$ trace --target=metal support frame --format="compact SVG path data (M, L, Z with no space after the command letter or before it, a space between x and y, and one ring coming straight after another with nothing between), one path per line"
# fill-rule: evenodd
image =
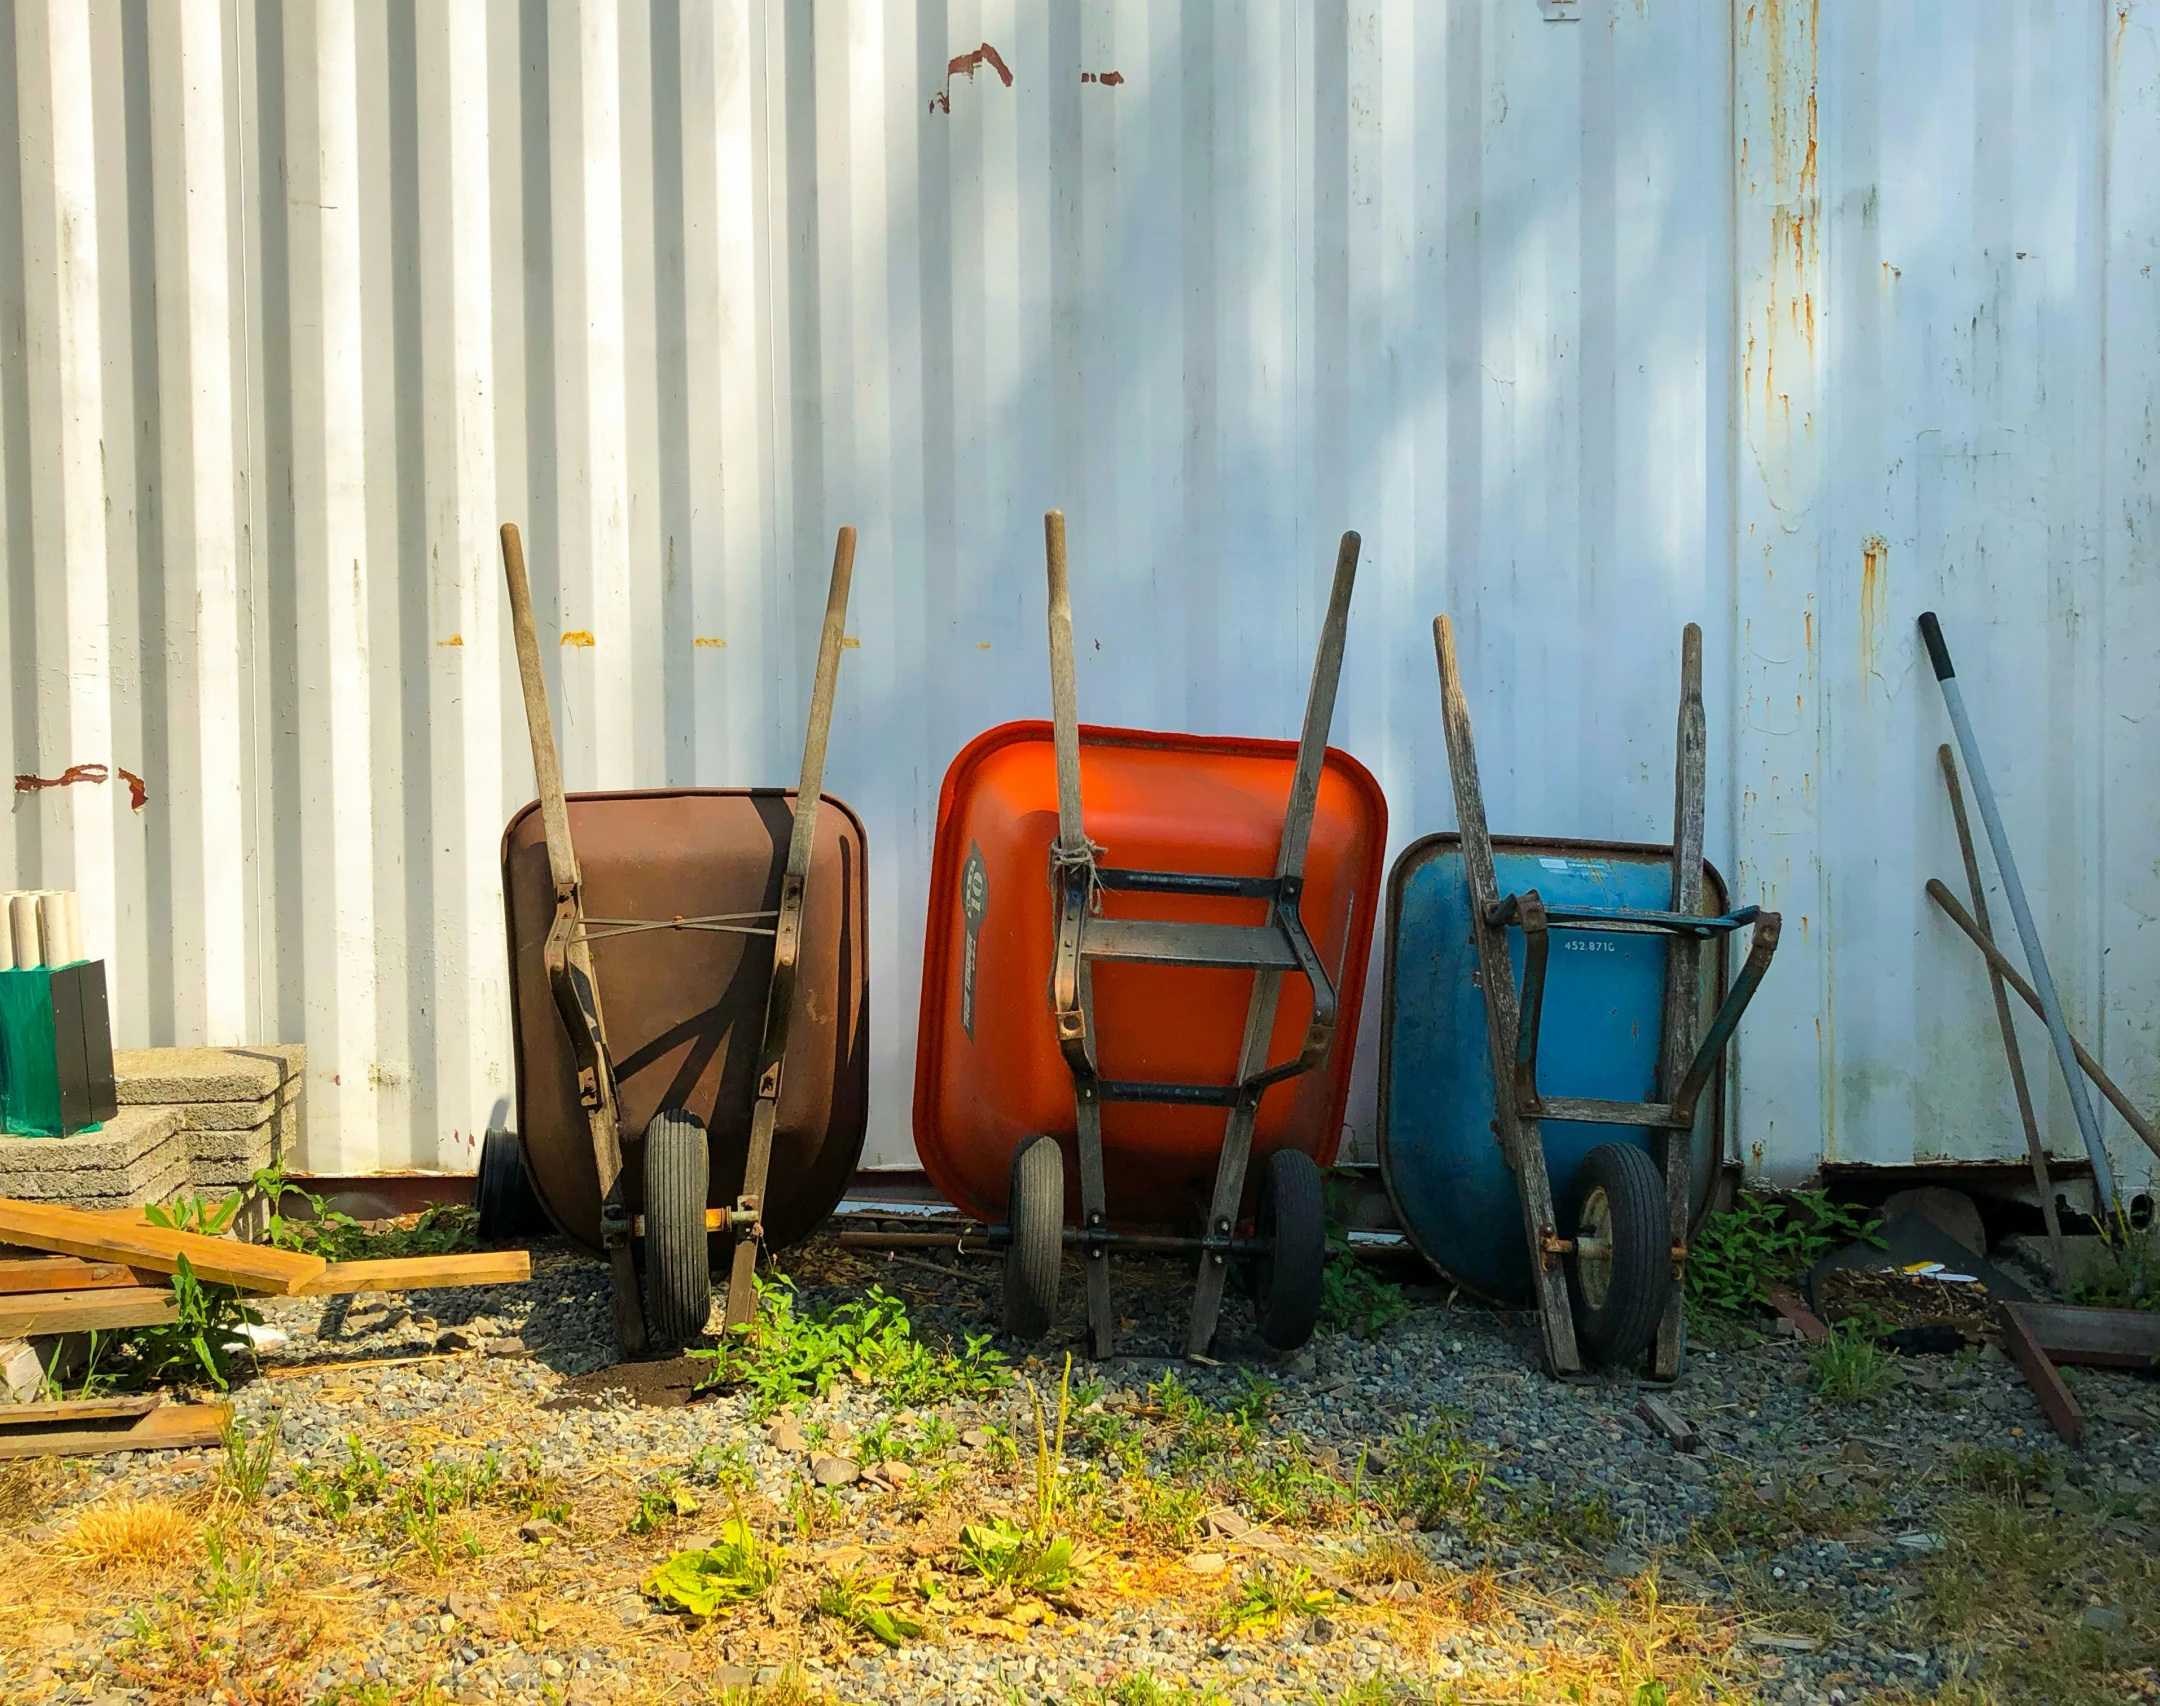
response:
M1700 1099L1771 962L1780 934L1781 916L1750 906L1722 916L1702 916L1705 749L1699 627L1684 629L1675 790L1675 830L1671 905L1667 911L1547 906L1535 890L1501 896L1451 622L1443 614L1434 623L1443 717L1487 1021L1498 1136L1517 1181L1547 1362L1555 1375L1575 1374L1583 1368L1562 1259L1574 1246L1561 1236L1542 1144L1543 1119L1650 1128L1658 1137L1665 1180L1675 1285L1658 1333L1652 1370L1659 1379L1676 1379L1685 1356L1680 1285L1690 1228L1690 1140ZM1660 934L1669 940L1656 1102L1546 1096L1538 1089L1537 1070L1551 932L1559 930ZM1749 958L1698 1041L1700 950L1705 941L1752 924ZM1524 973L1518 987L1506 938L1511 926L1525 933Z
M839 529L821 636L800 778L779 907L774 911L661 920L593 919L584 912L581 874L568 826L567 808L519 531L508 522L500 529L514 636L557 909L543 950L550 986L577 1061L580 1098L590 1127L601 1198L601 1236L612 1274L611 1312L619 1350L628 1357L644 1352L647 1335L632 1249L635 1228L624 1197L620 1107L590 945L596 940L662 929L701 929L774 937L774 952L743 1187L731 1210L707 1210L708 1231L731 1231L735 1240L724 1322L731 1328L747 1325L755 1312L754 1269L763 1234L762 1207L769 1170L793 999L807 881L835 698L856 539L852 526Z
M1299 909L1307 849L1340 670L1360 538L1354 531L1342 535L1273 876L1254 878L1103 867L1085 832L1080 775L1078 718L1064 519L1055 509L1045 515L1054 736L1060 821L1049 859L1058 903L1051 999L1059 1046L1075 1082L1082 1225L1067 1237L1085 1252L1091 1355L1114 1355L1114 1321L1107 1261L1113 1245L1134 1249L1200 1249L1200 1264L1188 1336L1188 1354L1205 1354L1214 1335L1230 1256L1259 1250L1256 1241L1235 1237L1259 1103L1269 1086L1324 1065L1332 1047L1338 1006L1335 985L1305 930ZM1225 1085L1105 1080L1095 1058L1091 966L1095 960L1253 970L1254 978L1235 1080ZM1206 1222L1198 1239L1114 1233L1108 1225L1101 1128L1101 1106L1113 1101L1226 1107L1229 1115ZM1267 922L1246 926L1104 918L1098 911L1104 890L1265 901ZM1272 1067L1265 1058L1284 973L1301 976L1312 990L1313 1012L1299 1054Z

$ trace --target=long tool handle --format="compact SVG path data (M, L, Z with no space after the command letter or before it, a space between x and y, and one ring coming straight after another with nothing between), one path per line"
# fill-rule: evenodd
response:
M570 834L560 763L539 647L529 584L519 529L506 521L500 529L515 646L552 879L559 896L579 886L580 872Z
M837 534L787 859L777 920L754 1104L742 1186L732 1217L735 1227L723 1327L733 1329L749 1326L756 1312L755 1269L764 1231L762 1215L775 1136L801 942L801 928L828 742L834 711L857 535L853 526L842 526Z
M836 696L838 672L843 645L857 535L853 526L843 526L838 531L820 642L787 865L788 876L799 881L807 876L814 844L816 821Z
M1340 539L1327 610L1323 620L1279 846L1276 877L1302 878L1346 643L1348 613L1361 545L1359 534L1347 530ZM1203 1252L1189 1326L1188 1351L1205 1356L1213 1339L1227 1277L1226 1250L1242 1201L1262 1090L1245 1088L1229 1114L1212 1195L1207 1233L1219 1245ZM1271 968L1256 972L1239 1054L1237 1083L1248 1087L1266 1068L1283 973Z
M1049 609L1049 630L1055 762L1058 786L1060 847L1074 855L1086 848L1079 766L1076 676L1068 575L1065 519L1061 511L1053 509L1044 513Z
M1489 909L1498 904L1497 880L1470 719L1451 623L1444 614L1434 619L1434 635L1441 690L1443 720L1469 903L1470 921L1478 958L1496 1115L1503 1152L1515 1174L1545 1350L1554 1375L1579 1373L1583 1366L1565 1277L1555 1252L1559 1232L1538 1119L1524 1116L1513 1092L1513 1064L1521 1019L1505 929L1493 921Z
M1702 692L1702 633L1692 621L1682 629L1681 684L1676 730L1674 842L1668 910L1689 916L1702 912L1706 797L1706 721ZM1684 933L1668 939L1659 1085L1666 1102L1675 1103L1696 1053L1700 1024L1702 939ZM1666 1132L1663 1142L1669 1236L1675 1253L1686 1250L1692 1216L1693 1130ZM1685 1314L1680 1255L1676 1254L1674 1279L1660 1323L1653 1355L1653 1371L1659 1379L1677 1379L1685 1358Z
M2111 1220L2121 1216L2118 1193L2092 1102L2081 1074L2040 937L2025 894L1938 619L1932 611L1919 617L1920 630L1940 685L1990 843L2082 1137L2093 1167L2100 1204Z
M2000 1033L2004 1044L2034 1182L2040 1197L2054 1275L2059 1285L2067 1285L2066 1255L2047 1154L2041 1136L2002 973L1990 962L1988 975ZM1953 753L1946 743L1937 750L1953 815L1973 910L1980 930L1993 938L1981 871Z
M1975 921L1940 880L1930 878L1925 886L1928 894L1951 921L1980 949L1988 964L2036 1015L2045 1017L2038 994L1990 936ZM2073 1034L2070 1040L2076 1062L2131 1129L2156 1156L2160 1156L2160 1129L2144 1116Z

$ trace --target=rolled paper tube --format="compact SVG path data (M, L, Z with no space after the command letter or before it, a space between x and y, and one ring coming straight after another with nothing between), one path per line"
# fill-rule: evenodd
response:
M64 891L42 890L38 897L38 920L43 963L50 968L68 963L68 946L65 896Z
M38 897L34 891L20 891L9 896L9 919L15 965L17 969L33 969L43 964L39 938Z
M86 959L82 922L80 892L72 889L64 892L64 902L68 963L77 963Z
M0 892L0 972L16 969L12 928L9 911L14 891Z

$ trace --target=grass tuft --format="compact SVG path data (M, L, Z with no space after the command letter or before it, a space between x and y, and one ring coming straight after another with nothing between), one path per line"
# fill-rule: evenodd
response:
M104 1574L144 1574L183 1560L195 1550L199 1539L197 1521L172 1503L158 1500L118 1500L95 1504L83 1513L57 1543L57 1553L72 1568Z

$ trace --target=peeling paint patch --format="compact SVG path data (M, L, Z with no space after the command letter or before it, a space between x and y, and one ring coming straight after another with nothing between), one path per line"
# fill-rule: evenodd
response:
M698 636L693 639L693 646L697 648L725 649L727 643L724 638L713 636Z
M463 647L464 643L461 634L454 634L437 642L438 647Z
M844 636L841 642L843 649L859 649L861 643L859 638L854 636Z
M987 42L982 42L976 49L954 56L948 61L946 86L929 102L929 111L951 113L951 79L957 76L965 77L972 81L977 70L987 64L997 74L1006 88L1014 87L1014 76L996 48Z
M593 648L596 643L594 635L590 630L567 630L561 635L560 644L566 647Z
M143 810L147 802L147 787L143 778L121 766L117 771L118 776L130 786L130 809L138 813Z
M1098 84L1108 87L1121 86L1125 81L1123 74L1115 70L1100 72L1091 72L1083 71L1080 75L1080 79L1083 84Z

